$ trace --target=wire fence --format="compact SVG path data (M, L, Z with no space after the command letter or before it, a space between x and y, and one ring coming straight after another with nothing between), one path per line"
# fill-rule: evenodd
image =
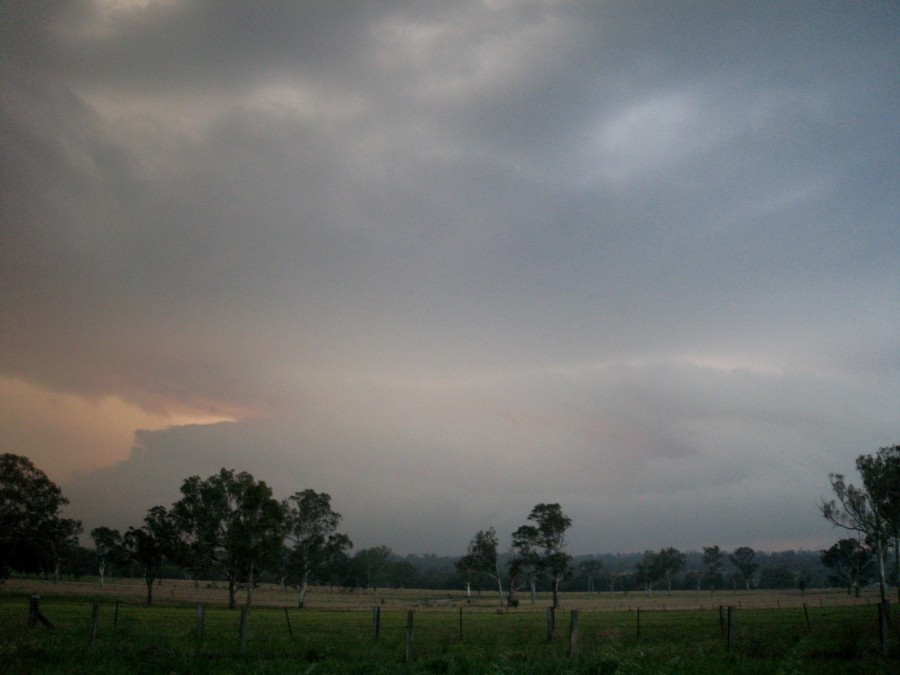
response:
M0 604L0 642L11 643L26 637L61 650L118 650L139 655L160 651L212 658L240 656L289 657L310 661L338 658L409 660L427 658L457 649L473 650L477 653L528 656L597 654L608 648L667 643L687 645L689 649L723 650L746 656L782 658L803 645L807 654L841 658L860 658L868 654L898 653L900 642L900 615L895 609L881 621L878 606L808 606L760 609L721 605L701 610L632 609L623 611L572 610L491 611L453 607L423 610L373 608L366 610L293 609L268 607L230 611L216 606L149 606L128 602L106 600L90 602L59 598L40 599L35 596L26 604L22 598L4 598Z

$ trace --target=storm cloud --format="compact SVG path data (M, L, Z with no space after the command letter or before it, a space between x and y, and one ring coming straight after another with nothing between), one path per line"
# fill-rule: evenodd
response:
M355 542L407 551L461 552L476 529L513 530L537 501L559 501L574 520L571 541L576 552L703 546L820 547L835 537L815 510L830 471L849 472L856 456L897 442L900 426L900 229L897 115L900 12L895 3L772 3L668 5L636 2L278 3L87 0L62 4L7 2L0 8L0 407L2 451L29 455L61 485L87 526L134 524L151 505L173 501L182 478L227 466L251 471L285 496L306 487L329 492Z

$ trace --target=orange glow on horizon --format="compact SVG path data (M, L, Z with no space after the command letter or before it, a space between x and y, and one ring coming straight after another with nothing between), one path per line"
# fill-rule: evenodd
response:
M27 456L55 482L65 481L76 474L111 466L128 458L134 443L134 432L139 429L154 430L189 424L208 424L224 421L235 421L230 417L183 413L167 415L147 412L114 396L93 400L70 394L54 392L21 379L0 377L0 425L4 430L3 446L0 451Z

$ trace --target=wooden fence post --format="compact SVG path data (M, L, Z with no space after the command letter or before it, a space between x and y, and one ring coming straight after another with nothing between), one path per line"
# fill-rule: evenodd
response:
M205 624L205 608L203 604L198 604L197 609L197 635L198 639L202 640L204 636Z
M555 628L555 609L551 606L546 608L547 636L547 641L551 643L553 639L553 635Z
M888 650L889 616L889 606L886 600L878 603L878 614L879 632L880 644L882 653L886 654Z
M578 639L579 635L578 622L578 617L579 613L577 609L571 610L569 642L569 656L576 656L578 649Z
M736 614L734 606L728 606L727 611L728 648L730 651L734 649L736 644Z
M641 632L640 613L639 606L636 610L636 636L639 640Z
M240 614L239 639L239 653L243 655L245 650L248 630L248 623L249 607L242 607Z
M810 622L807 605L804 601L803 606L805 621L807 630L811 629L810 628Z
M290 619L289 612L287 607L285 607L284 612L289 633L290 638L292 641L294 637L293 634L292 627Z
M114 619L113 625L114 631L117 627L120 601L116 600L115 604Z
M725 611L725 607L723 605L719 605L719 616L720 632L723 638L726 636Z
M32 595L30 598L29 605L28 626L32 627L39 622L47 628L54 628L54 625L44 616L40 610L40 595Z
M412 663L413 625L414 610L408 610L407 615L406 641L405 658L406 663Z
M99 601L94 601L92 604L91 616L90 645L95 646L99 623L99 617L100 605Z
M380 635L380 606L373 606L373 633L374 639L378 639Z

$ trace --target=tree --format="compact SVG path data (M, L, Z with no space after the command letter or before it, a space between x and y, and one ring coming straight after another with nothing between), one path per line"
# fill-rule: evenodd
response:
M522 525L512 535L512 546L508 564L509 582L509 591L507 604L512 607L517 605L516 593L523 581L527 581L530 587L532 604L536 603L536 582L539 572L539 555L535 548L535 542L539 535L536 527L528 525Z
M749 547L738 547L733 553L729 555L729 560L739 573L744 581L746 589L749 593L751 580L758 567L754 560L756 555L755 551Z
M330 557L329 544L338 541L350 548L353 544L345 537L339 540L334 539L337 529L342 517L331 508L329 495L309 489L296 493L283 502L286 538L294 545L288 560L288 573L296 579L298 590L298 607L303 608L310 576L322 572Z
M386 546L379 546L357 551L352 560L352 573L357 581L365 590L371 587L374 595L377 591L377 586L384 573L387 562L392 554L391 549Z
M666 582L668 595L671 595L672 587L672 579L681 572L685 565L686 561L685 554L672 547L668 547L660 550L657 557L657 563L660 569L660 573Z
M247 606L252 605L253 591L256 575L267 565L274 565L281 548L284 536L284 512L280 503L272 497L272 491L265 482L255 480L250 473L224 469L203 481L197 475L186 479L181 486L182 498L173 505L173 510L191 565L209 567L221 573L228 583L229 609L236 606L236 590L239 583L245 582L247 589Z
M718 545L703 548L703 559L704 573L703 577L707 582L712 593L721 580L721 570L724 563L725 557Z
M570 555L564 552L566 530L571 526L572 520L563 513L558 503L548 504L541 503L535 506L527 518L537 525L523 525L513 534L514 548L518 539L520 550L530 551L537 573L551 580L553 595L553 608L559 608L559 587L561 582L569 573Z
M591 557L578 563L578 569L586 577L587 583L587 592L595 592L595 580L600 574L603 568L602 560L598 557Z
M457 562L457 568L462 572L468 571L477 575L482 575L494 580L497 584L499 601L501 608L503 604L503 594L502 581L497 550L499 542L494 528L490 527L488 531L478 531L469 544L467 554Z
M322 581L328 583L331 589L338 582L344 580L350 575L351 561L348 552L354 546L348 535L341 533L334 533L329 536L325 549L323 563L319 571Z
M151 606L153 586L166 559L179 557L179 534L172 514L162 506L155 506L150 509L144 519L144 524L139 528L130 527L123 537L123 547L127 557L137 563L143 572L147 590L146 604Z
M860 456L857 460L857 467L875 508L885 523L887 538L893 540L894 550L894 578L898 592L898 602L900 602L900 444L892 447L881 448L874 456Z
M642 585L648 597L651 595L652 590L656 583L663 578L662 568L660 564L658 554L650 550L646 550L643 555L642 559L638 561L636 565L635 578L636 582Z
M851 538L846 538L838 541L828 549L821 551L820 557L823 564L834 572L828 579L833 583L847 587L848 595L854 591L859 598L860 587L866 583L871 576L871 560L873 556L873 552L858 540Z
M101 587L104 587L105 573L109 564L113 563L121 557L122 545L122 537L118 530L104 526L100 526L91 530L90 534L94 543L97 568Z
M879 582L881 603L888 603L884 556L891 533L890 512L886 509L885 494L890 494L890 486L882 485L883 478L879 464L874 458L860 455L855 462L864 482L862 489L846 482L842 474L830 474L829 478L836 500L823 501L818 505L823 516L835 526L858 533L875 552Z
M52 481L26 457L8 453L0 455L0 583L13 571L40 571L46 558L46 537L55 532L59 534L60 511L68 502L57 485Z
M62 567L69 557L75 553L80 545L78 539L82 531L82 523L78 520L57 517L47 523L40 533L40 542L45 552L45 558L52 571L53 583L58 583Z

